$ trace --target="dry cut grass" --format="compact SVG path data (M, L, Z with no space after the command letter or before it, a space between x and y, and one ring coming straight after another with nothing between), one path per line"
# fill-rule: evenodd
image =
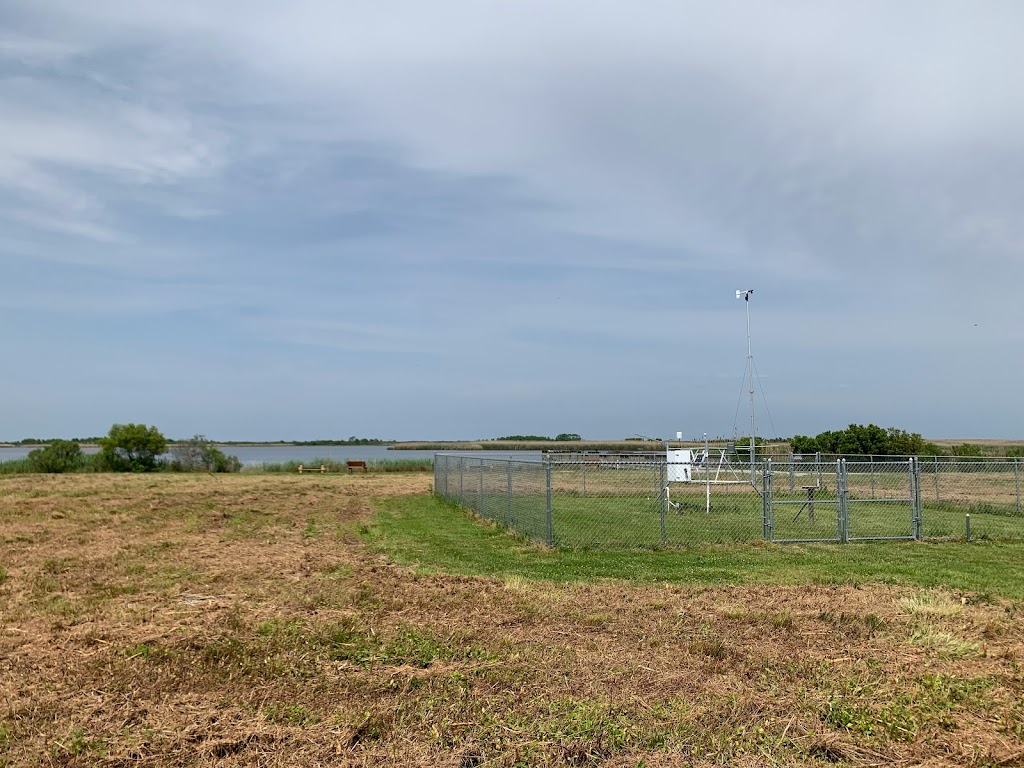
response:
M417 573L367 552L358 534L375 496L426 492L430 476L87 476L7 477L0 485L0 764L99 766L611 765L1008 765L1024 757L1024 681L1019 664L1024 645L1018 605L984 596L888 587L744 587L642 586L621 582L572 585Z

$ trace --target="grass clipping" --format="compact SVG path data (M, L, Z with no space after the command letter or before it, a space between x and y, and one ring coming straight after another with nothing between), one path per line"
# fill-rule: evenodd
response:
M368 552L359 535L375 496L426 493L429 475L399 476L60 476L4 478L0 506L3 559L0 570L0 765L249 765L654 766L738 764L961 765L1007 764L1024 753L1020 658L1024 645L1017 605L1005 601L895 587L634 585L621 581L565 585L525 579L424 575Z

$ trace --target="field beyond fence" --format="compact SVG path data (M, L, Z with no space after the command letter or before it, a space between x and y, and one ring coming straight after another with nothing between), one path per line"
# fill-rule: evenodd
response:
M539 543L561 548L627 548L682 547L760 541L785 542L839 542L875 540L1024 539L1019 460L963 462L858 457L831 461L764 461L753 465L701 459L690 462L670 462L658 454L591 456L552 454L539 461L439 453L435 457L435 492Z

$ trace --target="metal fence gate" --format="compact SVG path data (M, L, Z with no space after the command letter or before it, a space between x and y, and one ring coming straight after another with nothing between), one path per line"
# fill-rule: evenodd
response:
M920 538L920 469L916 460L880 462L848 461L844 459L839 462L844 479L847 541L892 540L907 540Z
M840 493L841 487L840 462L785 463L778 464L766 459L763 465L762 484L765 514L765 539L775 542L838 542L843 540L844 532L843 500Z
M838 542L881 540L909 540L921 537L920 466L915 459L889 462L865 462L840 459L834 462L764 463L762 480L765 515L765 539L776 542Z

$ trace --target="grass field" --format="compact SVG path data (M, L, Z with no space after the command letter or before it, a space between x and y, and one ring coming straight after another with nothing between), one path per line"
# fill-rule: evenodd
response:
M536 547L428 495L429 474L320 475L96 475L4 477L0 486L0 764L90 766L439 766L916 765L1012 765L1024 756L1022 543L910 543L716 547L679 551L555 551Z

